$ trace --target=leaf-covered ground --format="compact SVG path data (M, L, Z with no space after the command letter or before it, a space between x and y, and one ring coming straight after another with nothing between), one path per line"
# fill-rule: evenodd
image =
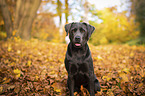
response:
M29 96L64 96L68 95L68 90L66 86L67 77L67 73L65 69L64 63L64 59L67 46L65 44L42 42L37 40L25 41L18 40L16 41L0 41L0 95L7 95L12 96L10 95ZM101 86L101 91L96 94L98 96L126 96L124 95L133 96L141 96L145 95L145 47L140 46L140 47L135 46L119 45L115 45L97 46L97 47L90 45L91 50L94 63L94 67L95 73L100 82ZM87 95L86 90L81 87L82 92L81 94ZM75 95L79 95L76 92Z

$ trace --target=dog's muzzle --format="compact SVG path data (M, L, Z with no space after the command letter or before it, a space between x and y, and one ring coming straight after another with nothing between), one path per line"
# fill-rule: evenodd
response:
M80 47L81 46L80 41L81 41L81 37L80 36L76 36L75 39L75 45L76 47Z

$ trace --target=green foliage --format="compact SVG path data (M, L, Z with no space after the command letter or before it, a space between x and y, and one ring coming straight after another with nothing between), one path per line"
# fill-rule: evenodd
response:
M90 41L92 43L95 45L106 44L113 43L117 44L115 43L124 43L133 39L137 38L139 33L138 29L137 31L138 25L138 24L134 22L134 16L130 16L129 19L126 15L125 16L126 12L117 13L119 12L117 12L115 7L111 7L113 8L106 8L102 10L98 10L97 12L98 12L97 16L103 21L100 23L90 22L90 24L94 25L96 28L95 32L94 32Z

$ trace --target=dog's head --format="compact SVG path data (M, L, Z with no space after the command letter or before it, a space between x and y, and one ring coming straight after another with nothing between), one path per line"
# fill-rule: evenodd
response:
M95 30L95 27L92 26L86 23L82 22L75 22L71 23L65 25L65 30L68 36L69 33L70 42L71 41L76 48L79 48L86 44L94 30Z

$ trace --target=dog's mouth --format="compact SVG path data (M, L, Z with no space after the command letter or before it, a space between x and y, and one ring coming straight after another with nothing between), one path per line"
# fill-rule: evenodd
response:
M79 43L75 43L76 48L77 47L80 47L82 45Z

